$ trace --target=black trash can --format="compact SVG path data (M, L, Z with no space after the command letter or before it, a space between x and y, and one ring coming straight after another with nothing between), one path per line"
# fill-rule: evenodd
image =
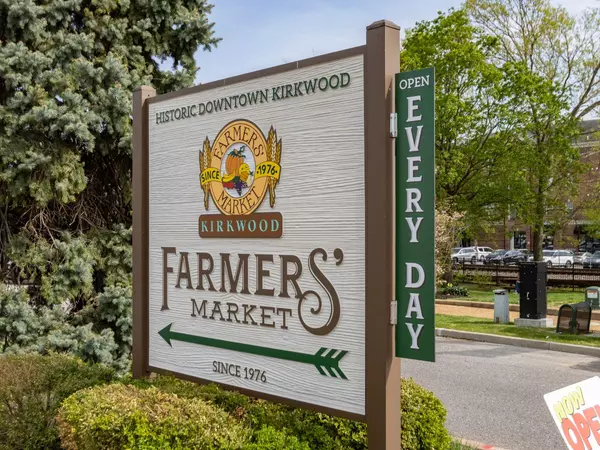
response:
M547 266L545 262L524 262L519 265L520 284L519 282L520 306L520 318L529 319L542 319L546 318L547 312Z

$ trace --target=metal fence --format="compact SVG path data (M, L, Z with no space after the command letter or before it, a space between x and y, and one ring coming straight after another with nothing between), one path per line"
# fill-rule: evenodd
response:
M453 267L453 272L455 275L460 274L468 281L477 281L483 278L497 284L513 284L519 280L519 266L483 265L464 263ZM548 268L547 285L552 286L575 287L580 287L600 285L600 269L583 268L573 266L569 268L558 268L556 267Z

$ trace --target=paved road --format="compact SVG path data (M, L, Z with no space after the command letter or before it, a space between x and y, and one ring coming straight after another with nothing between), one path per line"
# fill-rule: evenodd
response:
M562 450L566 448L543 400L543 394L600 374L600 359L586 356L494 344L444 338L437 338L436 364L403 359L402 364L402 377L411 377L420 384L431 390L442 400L448 411L447 426L453 436L493 445L511 450Z

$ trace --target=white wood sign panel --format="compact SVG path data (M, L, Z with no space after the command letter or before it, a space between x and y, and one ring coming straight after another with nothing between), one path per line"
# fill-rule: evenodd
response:
M363 55L360 55L161 101L149 104L149 366L285 398L361 415L365 413L365 236Z

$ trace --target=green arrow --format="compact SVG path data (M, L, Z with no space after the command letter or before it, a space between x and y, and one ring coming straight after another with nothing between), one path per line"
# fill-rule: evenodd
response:
M179 341L208 346L247 353L290 361L292 361L314 365L321 375L327 376L327 373L333 377L347 378L339 366L339 362L348 352L322 347L314 354L308 354L247 344L240 343L176 332L171 330L172 323L167 326L158 332L161 337L172 347L171 341Z

